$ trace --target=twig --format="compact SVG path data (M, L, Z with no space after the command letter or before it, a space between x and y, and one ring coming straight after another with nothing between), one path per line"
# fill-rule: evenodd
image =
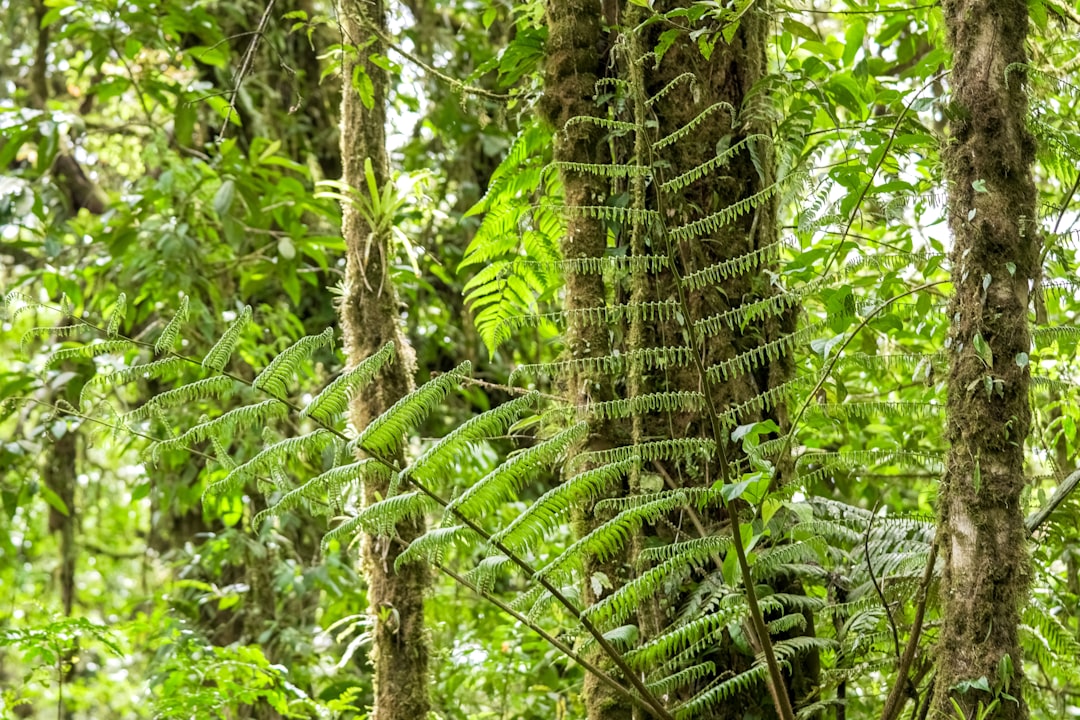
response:
M244 79L250 70L256 48L262 36L268 22L271 12L276 0L269 0L267 5L245 53L241 65L234 78L234 87L231 94L230 102L225 114L222 129L219 135L221 139L225 138L227 129L235 109L238 96Z

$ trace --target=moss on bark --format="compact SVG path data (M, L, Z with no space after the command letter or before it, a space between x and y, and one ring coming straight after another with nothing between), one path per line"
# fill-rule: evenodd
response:
M411 563L396 571L393 563L404 547L387 537L364 536L363 565L368 584L369 608L375 623L371 657L374 667L374 693L373 720L423 720L430 709L427 686L429 646L424 627L423 599L430 582L430 572L424 563ZM390 277L391 253L388 236L376 232L353 206L343 205L343 234L346 242L347 262L344 294L340 309L346 351L351 364L361 361L392 340L397 347L397 357L377 381L355 397L351 407L351 419L358 432L414 387L415 358L399 324L400 303ZM369 60L370 55L386 51L378 39L358 53L345 53L341 131L343 182L366 193L365 160L370 159L378 187L389 181L389 167L385 143L387 73ZM346 0L341 9L344 36L359 45L372 35L372 27L385 31L385 8L382 1ZM367 108L357 90L349 85L359 65L371 79L373 103ZM404 522L396 528L396 535L407 544L424 532L423 520ZM365 505L386 497L388 489L385 483L367 482L363 491Z
M1020 690L1022 664L1017 625L1031 574L1020 498L1024 483L1024 442L1030 428L1029 369L1024 361L1031 345L1028 327L1029 282L1038 275L1039 239L1036 218L1036 194L1031 171L1035 144L1026 127L1027 106L1022 73L1009 66L1026 61L1024 46L1028 23L1025 0L951 0L942 4L953 51L951 137L944 153L949 189L949 224L955 240L952 256L955 295L951 302L950 363L947 434L950 444L946 473L939 494L939 542L944 564L942 581L943 621L939 641L934 710L953 716L952 699L958 702L967 716L973 717L980 702L988 707L996 694L975 690L960 692L957 684L985 677L995 691L1006 691L1015 699L1001 699L990 717L1023 719L1027 714ZM998 670L1007 655L1012 667L1002 678Z

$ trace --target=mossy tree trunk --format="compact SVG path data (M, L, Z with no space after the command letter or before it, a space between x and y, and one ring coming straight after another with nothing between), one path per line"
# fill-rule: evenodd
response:
M604 131L594 122L568 122L575 118L598 116L601 111L595 101L597 80L603 75L608 55L604 48L603 8L600 0L548 0L547 11L549 31L541 112L556 132L553 154L557 162L596 166L610 161L610 154L605 155ZM567 260L604 257L607 246L608 230L604 221L570 211L560 249ZM606 204L610 193L609 181L601 174L562 166L560 171L566 207L573 208ZM583 694L589 720L630 720L633 706L589 673L584 680ZM568 323L566 345L571 358L603 357L611 352L610 331L606 325L573 319ZM607 288L602 274L570 270L566 274L564 306L568 311L606 306ZM584 601L590 605L621 584L627 566L624 553L604 562L590 560L585 565ZM613 380L601 373L580 372L568 379L568 396L576 406L585 410L590 403L611 400L614 396ZM619 445L614 422L593 422L586 450L601 450ZM579 535L585 534L606 518L597 518L592 508L583 508L574 521ZM611 669L602 657L594 657L601 666Z
M411 563L395 571L395 560L407 543L423 533L423 520L402 522L395 531L402 544L387 537L365 536L362 550L370 610L374 624L371 658L374 666L374 692L373 720L423 720L428 715L428 643L424 628L423 599L430 582L429 569L422 563ZM345 291L340 310L346 352L350 363L361 362L392 340L397 348L396 359L373 384L354 398L350 414L358 432L414 387L415 357L399 325L400 305L391 277L392 251L387 234L377 231L353 205L343 204L343 233L347 248ZM343 181L360 193L368 193L364 162L370 159L377 186L381 188L390 180L385 138L387 73L368 58L386 50L376 35L373 44L365 46L375 29L386 31L386 13L383 1L347 0L340 8L346 42L363 48L357 53L346 52L342 70L344 86L341 119ZM386 483L367 482L362 493L366 505L387 497ZM363 73L371 80L368 106L352 80Z
M769 97L756 87L766 74L770 18L763 8L753 7L739 19L729 42L719 36L707 58L696 38L681 32L665 51L659 63L643 62L646 97L660 98L649 105L657 123L656 138L665 138L692 125L693 131L660 151L663 169L655 184L651 200L672 240L672 258L682 278L732 258L759 252L779 243L776 196L776 155L771 140ZM792 375L792 358L782 353L750 372L703 378L695 364L656 374L642 389L645 391L705 391L711 393L713 406L721 414L785 383ZM796 316L793 311L769 315L744 327L738 323L696 339L675 322L647 326L652 336L646 344L667 345L689 341L707 369L795 331ZM746 271L730 273L718 282L694 289L683 286L692 323L777 294L770 261L748 263ZM669 426L681 429L684 435L709 437L727 444L727 433L715 438L707 412L686 413L650 419L644 431L649 436L662 435ZM774 712L762 687L741 693L713 711L712 718L738 718ZM791 673L784 674L788 699L794 704L817 686L818 658L812 653L792 663ZM749 669L756 659L738 651L729 639L717 644L713 656L717 676L701 681L704 683ZM699 167L719 153L742 143L743 149L696 181L672 191L657 190L655 186ZM707 233L682 233L674 238L672 231L741 203L749 202L753 208ZM740 425L771 418L783 429L787 423L783 401L767 404L761 412L747 412L734 419ZM688 469L672 463L661 472L678 485L711 484L717 477L695 477ZM679 297L674 277L662 276L643 300L662 301ZM731 532L724 513L701 517L704 533ZM652 25L641 41L645 52L659 45L664 25ZM667 11L690 5L682 0L657 3L656 10ZM774 588L778 592L802 593L799 584ZM740 456L740 448L730 445L724 454L731 460ZM669 252L663 244L647 248L653 255ZM804 633L814 634L809 613ZM725 578L726 583L740 583L740 578ZM680 79L691 72L692 80Z
M1028 15L1025 0L950 0L942 4L953 53L951 137L944 153L949 190L949 223L955 241L952 253L954 295L951 316L947 435L950 443L946 473L939 495L939 544L944 563L942 582L943 618L938 645L935 711L953 717L955 700L969 718L998 699L990 718L1023 718L1028 714L1021 694L1022 660L1017 630L1030 572L1020 494L1024 486L1024 443L1029 431L1029 283L1037 276L1040 240L1036 219L1036 192L1031 172L1035 146L1026 126L1027 105L1022 72L1011 66L1024 63ZM992 692L964 688L963 683L985 678Z

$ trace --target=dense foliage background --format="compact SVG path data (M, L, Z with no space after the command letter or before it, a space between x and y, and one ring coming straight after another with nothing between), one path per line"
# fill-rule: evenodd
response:
M200 397L117 428L119 415L193 377L114 376L134 364L138 351L54 354L101 337L154 344L181 307L188 321L175 347L200 359L249 305L255 324L238 338L233 371L247 381L294 342L336 326L346 247L341 237L339 119L341 92L369 93L370 79L339 77L343 58L368 46L341 33L337 7L319 2L0 0L0 289L9 300L0 345L0 717L362 717L372 701L368 604L354 548L321 545L334 520L300 506L266 524L252 521L268 504L258 488L203 499L205 489L228 473L210 452L145 454L150 442L252 401L248 396ZM746 13L767 13L769 67L751 92L776 141L781 248L766 284L788 287L801 311L790 351L796 376L828 379L788 387L800 481L759 504L765 525L781 505L802 516L843 502L858 520L847 538L797 529L790 536L814 551L775 561L798 565L804 593L827 608L815 631L836 644L821 650L820 690L804 715L877 717L913 613L943 467L949 248L940 147L948 130L949 59L938 4L701 2L664 16L673 27L684 22L706 55ZM564 360L563 305L561 182L552 161L553 133L539 111L547 26L542 2L407 2L389 6L389 51L377 61L390 72L388 139L392 170L393 279L422 383L470 360L473 374L409 439L416 452L477 414L534 388L556 397L566 386L529 366ZM1078 465L1080 293L1076 200L1080 146L1072 74L1080 54L1080 10L1068 3L1030 0L1027 80L1041 215L1043 275L1035 289L1032 399L1036 414L1028 449L1026 512L1035 513ZM439 575L426 605L433 712L446 718L583 718L581 666L445 574ZM1067 498L1033 536L1032 601L1024 614L1025 694L1035 717L1080 715L1080 507ZM449 488L457 493L486 475L500 460L565 428L558 413L536 413L456 459ZM342 369L340 346L316 348L296 374L307 401ZM493 524L506 525L559 480L555 471L542 473L496 511ZM278 429L254 426L232 435L229 455L250 459ZM537 560L555 558L575 537L569 520L528 552ZM917 678L928 681L937 619L933 597ZM466 573L484 556L468 547L440 558L451 569ZM490 592L509 599L523 583L500 577ZM540 623L556 634L567 620L554 608ZM630 186L611 205L624 209L633 203ZM99 326L99 334L55 308Z

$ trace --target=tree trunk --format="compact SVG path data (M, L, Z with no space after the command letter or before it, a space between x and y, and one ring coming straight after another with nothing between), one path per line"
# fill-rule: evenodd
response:
M951 138L944 154L949 190L949 223L955 240L952 255L955 295L951 303L950 372L948 381L947 430L950 448L939 500L939 543L944 562L942 583L943 619L938 646L938 666L934 710L954 717L953 700L970 719L997 700L990 718L1024 718L1027 714L1020 687L1023 675L1018 626L1030 576L1021 494L1024 484L1024 443L1029 431L1029 282L1037 276L1040 240L1036 217L1036 193L1031 173L1035 144L1026 127L1027 103L1023 88L1023 72L1009 67L1026 62L1024 45L1029 22L1025 0L949 0L942 5L954 55ZM991 691L964 688L984 677Z
M368 535L363 538L363 564L368 583L370 611L375 624L372 654L375 699L372 720L422 720L428 715L428 642L424 631L423 598L431 577L424 563L411 563L395 571L394 562L404 546L388 538ZM395 361L384 370L380 379L355 397L351 409L351 419L358 432L414 387L415 357L399 326L400 303L390 276L392 252L387 234L377 231L354 206L343 204L343 233L347 247L345 290L340 311L348 362L357 363L378 351L385 343L393 341L398 349ZM376 37L373 43L354 54L346 51L343 65L342 142L343 181L360 193L366 194L365 161L369 158L378 188L390 181L385 139L387 73L369 60L369 55L386 52L382 41ZM386 31L385 7L382 1L348 0L342 6L343 30L348 42L361 46L377 30ZM396 528L396 536L408 543L423 533L423 520L404 522ZM366 482L363 492L365 505L387 497L387 484ZM355 86L364 72L371 79L370 109Z
M592 122L566 123L577 117L596 117L600 111L595 102L596 82L603 75L607 53L603 51L605 35L601 26L603 8L600 0L549 0L547 11L549 33L541 112L555 130L554 160L579 165L598 165L612 160L605 156L604 130ZM565 232L560 242L563 255L567 260L604 257L608 233L605 222L570 211ZM573 208L606 204L610 192L609 181L600 174L562 165L560 171L566 207ZM569 358L603 357L612 351L606 324L587 322L572 314L567 328L566 347ZM582 689L589 720L630 720L633 708L626 699L588 673ZM579 272L571 268L566 273L564 308L569 311L604 307L608 299L603 273ZM625 551L606 561L587 560L584 570L584 601L589 606L620 585L627 572ZM590 403L614 399L613 381L601 373L581 371L568 378L567 395L574 405L585 410ZM592 422L586 450L602 450L620 445L614 422ZM578 536L584 535L609 517L598 517L591 506L580 510L574 520ZM613 667L597 651L592 659L607 670ZM624 494L626 487L614 492Z

